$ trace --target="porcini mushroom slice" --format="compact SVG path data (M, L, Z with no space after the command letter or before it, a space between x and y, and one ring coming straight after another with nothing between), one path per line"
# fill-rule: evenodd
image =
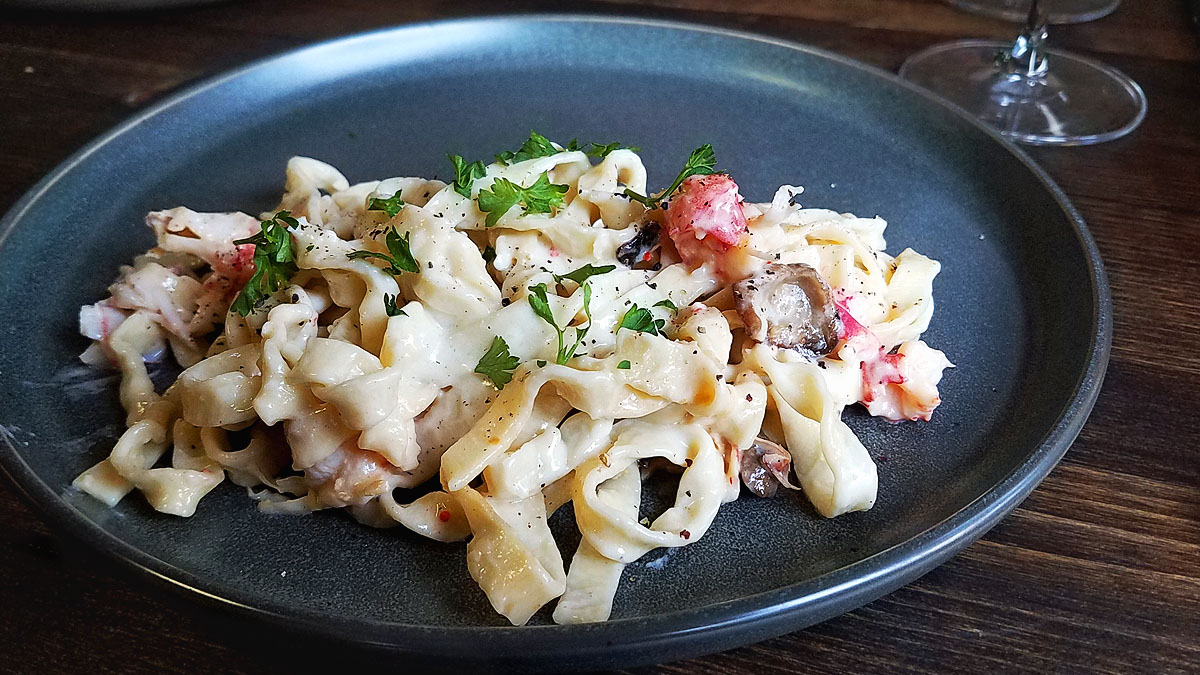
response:
M773 497L780 485L796 489L788 478L791 462L790 454L782 446L760 437L748 448L741 453L740 474L743 483L751 492L761 497Z
M736 309L744 324L749 337L759 342L766 342L775 346L795 350L815 358L829 353L837 345L840 320L834 302L833 293L828 285L812 267L804 264L770 264L753 276L733 285Z

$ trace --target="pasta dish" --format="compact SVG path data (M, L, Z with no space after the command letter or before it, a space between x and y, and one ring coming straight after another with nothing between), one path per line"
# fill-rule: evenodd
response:
M73 485L112 507L136 488L156 511L188 518L204 496L228 478L270 513L299 514L339 507L367 526L396 526L445 542L465 541L469 571L497 612L519 626L552 601L557 624L607 620L623 568L653 549L690 545L704 538L720 507L746 490L762 497L796 489L824 518L871 508L877 493L877 467L840 414L855 402L888 421L927 420L940 401L937 386L949 360L920 339L933 313L932 283L940 264L912 250L885 254L884 220L798 206L799 187L781 186L769 203L744 202L732 177L718 171L711 146L698 147L670 186L652 193L637 150L616 143L561 146L533 132L523 145L486 163L449 155L453 181L398 178L352 184L332 166L303 156L288 161L284 194L277 208L256 218L242 213L199 213L180 207L147 215L157 245L121 269L106 298L80 310L80 331L94 342L81 356L89 365L118 367L127 428L107 458L80 474ZM582 540L567 564L550 532L548 518L569 502ZM643 480L678 480L674 503L659 515L642 513ZM169 353L184 369L165 391L156 391L146 367Z

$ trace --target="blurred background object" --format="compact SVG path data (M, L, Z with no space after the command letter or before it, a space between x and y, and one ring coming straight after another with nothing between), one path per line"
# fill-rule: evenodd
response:
M1054 24L1077 23L1092 21L1111 14L1120 4L1120 0L1058 0L1051 3L1047 15L1047 23ZM966 10L1011 21L1021 21L1029 14L1030 0L947 0L951 4Z
M1116 69L1089 58L1046 48L1048 8L1061 4L1056 0L1033 0L1027 4L1025 28L1013 43L969 39L936 45L910 57L900 68L900 75L947 98L1015 141L1036 145L1088 145L1112 140L1128 134L1140 124L1147 111L1146 97L1137 83Z

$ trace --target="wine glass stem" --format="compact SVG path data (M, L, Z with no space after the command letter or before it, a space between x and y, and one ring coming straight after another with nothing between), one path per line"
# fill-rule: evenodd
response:
M1024 30L1014 42L1009 51L1003 58L1003 65L1006 71L1013 75L1020 75L1030 79L1041 79L1048 69L1048 59L1042 51L1042 46L1048 36L1048 11L1041 0L1031 0Z

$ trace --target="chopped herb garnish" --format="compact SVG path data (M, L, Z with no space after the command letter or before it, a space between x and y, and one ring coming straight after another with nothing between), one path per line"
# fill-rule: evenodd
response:
M402 238L395 229L390 229L385 238L385 243L391 255L371 251L361 250L348 253L347 258L355 259L377 258L388 263L384 270L395 276L399 276L404 271L415 273L419 272L419 264L412 255L410 245L410 233L406 233Z
M588 322L582 327L575 327L576 334L574 344L569 346L565 345L564 336L564 329L558 326L549 305L546 284L542 283L530 287L531 294L528 298L529 303L535 314L551 325L556 332L557 344L556 363L562 365L574 357L577 350L592 324L592 318L590 312L591 289L589 284L585 282L582 286L583 298L583 310Z
M547 365L547 361L543 360L537 360L535 364L539 367L544 367Z
M473 372L484 375L499 389L503 389L512 379L514 371L520 363L520 359L510 354L508 345L502 337L496 335L487 351L481 358Z
M299 223L287 210L281 210L269 219L261 221L261 231L249 238L232 241L236 245L253 244L255 248L253 259L255 271L232 304L230 309L243 316L247 316L267 297L281 288L297 272L291 234L287 229L299 227Z
M490 263L494 261L496 257L496 251L494 247L489 245L484 248L482 253L482 257L485 263Z
M454 154L447 155L454 166L455 177L452 183L453 189L463 197L471 198L471 189L474 181L484 176L486 168L482 161L467 163L461 156Z
M634 146L623 146L618 142L614 142L606 144L598 144L593 142L587 152L589 156L602 159L613 151L624 147L637 153L641 149Z
M532 130L529 137L516 152L506 151L495 155L496 161L505 165L542 157L550 156L561 152L547 138Z
M639 332L644 332L653 335L661 335L665 323L665 319L656 319L648 308L640 308L635 304L623 315L617 330L623 328Z
M383 301L386 314L390 317L401 316L408 316L404 311L397 306L397 295L385 294L383 296Z
M617 369L622 369L627 370L631 368L631 362L628 360L621 360L617 365Z
M605 274L616 269L616 265L610 265L594 266L589 263L565 275L561 275L553 274L556 282L561 283L565 280L571 280L581 285L588 279L593 276Z
M657 208L661 202L672 194L682 183L685 179L693 175L709 175L715 172L715 154L711 145L705 144L694 150L689 157L684 167L670 187L658 195L653 197L643 196L627 188L623 193L628 197L643 204L649 208Z
M519 205L524 209L525 214L538 213L552 213L554 209L564 206L564 196L568 190L568 186L549 183L548 174L544 173L529 187L523 187L504 178L497 179L492 185L490 190L480 190L477 199L480 210L488 213L486 220L486 227L494 226L499 219L513 207Z
M393 217L405 206L405 202L400 198L400 193L397 192L390 197L386 199L375 197L369 198L367 204L367 210L384 211L389 217Z
M664 307L669 309L673 312L678 312L678 307L669 299L664 299L652 305L655 307Z

